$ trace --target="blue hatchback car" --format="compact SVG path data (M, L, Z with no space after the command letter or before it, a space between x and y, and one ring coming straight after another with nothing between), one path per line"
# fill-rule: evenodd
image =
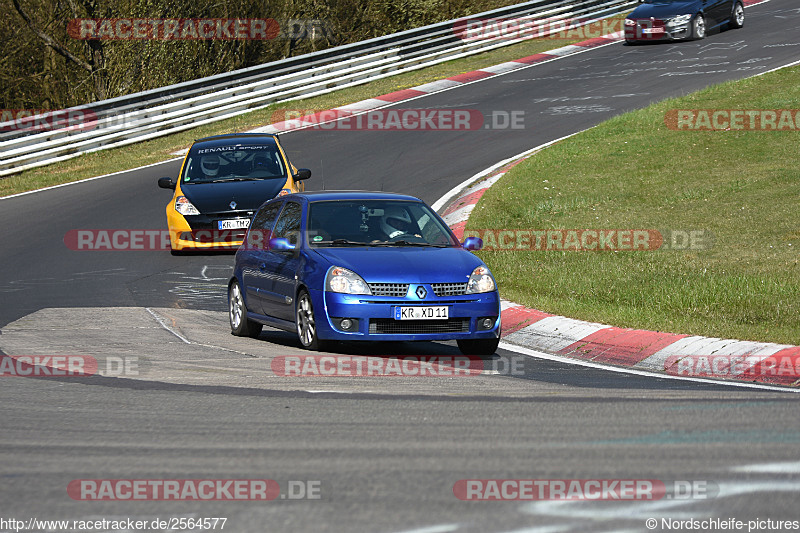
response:
M257 337L264 325L297 332L302 347L320 351L328 341L428 341L455 340L464 355L491 355L498 347L500 332L500 300L495 280L486 265L469 250L479 250L483 243L473 236L461 244L440 217L426 204L415 197L388 193L323 191L291 194L268 201L256 212L243 243L236 254L234 272L228 286L230 324L233 335Z

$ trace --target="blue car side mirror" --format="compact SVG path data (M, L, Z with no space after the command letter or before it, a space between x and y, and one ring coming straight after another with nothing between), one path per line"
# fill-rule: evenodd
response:
M467 237L463 243L462 242L462 247L467 250L474 251L479 250L483 248L483 242L481 238L475 237Z
M288 239L284 238L273 238L269 240L269 249L279 251L290 251L295 249L295 247L289 243Z

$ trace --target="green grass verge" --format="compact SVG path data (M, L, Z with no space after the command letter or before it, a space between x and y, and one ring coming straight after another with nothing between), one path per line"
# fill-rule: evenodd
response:
M579 30L564 34L571 39L535 39L466 58L451 61L427 68L340 90L321 96L287 102L182 132L127 146L83 155L69 160L26 171L0 179L0 197L129 169L174 158L173 152L187 148L196 139L211 135L236 132L263 126L272 123L277 111L284 109L329 109L493 65L539 53L584 40ZM292 161L297 166L304 167L303 161ZM617 20L625 17L612 17Z
M545 150L515 167L485 194L471 216L467 229L610 229L614 228L704 230L714 233L714 246L707 250L607 251L480 251L496 276L504 297L547 312L619 326L737 339L800 344L800 131L676 131L666 128L664 117L669 109L796 109L800 96L800 68L789 68L755 78L723 84L622 115Z

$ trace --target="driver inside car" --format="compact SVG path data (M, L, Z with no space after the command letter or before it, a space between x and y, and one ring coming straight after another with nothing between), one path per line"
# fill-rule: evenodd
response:
M204 175L208 178L213 178L217 176L219 171L220 163L219 157L215 155L207 155L202 157L201 162L201 169Z
M420 238L419 229L406 210L400 207L387 207L381 219L380 226L383 232L387 235L388 239L396 238L405 235L411 235Z
M268 154L264 153L256 153L252 159L252 171L262 171L271 176L279 176L281 172L276 163L269 158Z

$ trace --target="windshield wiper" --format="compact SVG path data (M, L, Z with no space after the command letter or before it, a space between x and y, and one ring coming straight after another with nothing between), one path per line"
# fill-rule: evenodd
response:
M447 247L447 245L433 244L425 242L413 242L401 239L396 241L380 241L371 243L371 245L378 246L409 246L432 247L439 247L437 248Z
M329 241L325 241L311 242L315 245L328 244L335 246L367 246L371 245L368 243L357 241L353 241L346 239L336 239Z
M240 177L234 178L226 178L211 180L204 183L218 183L222 182L243 181L253 181L262 180L263 178Z

